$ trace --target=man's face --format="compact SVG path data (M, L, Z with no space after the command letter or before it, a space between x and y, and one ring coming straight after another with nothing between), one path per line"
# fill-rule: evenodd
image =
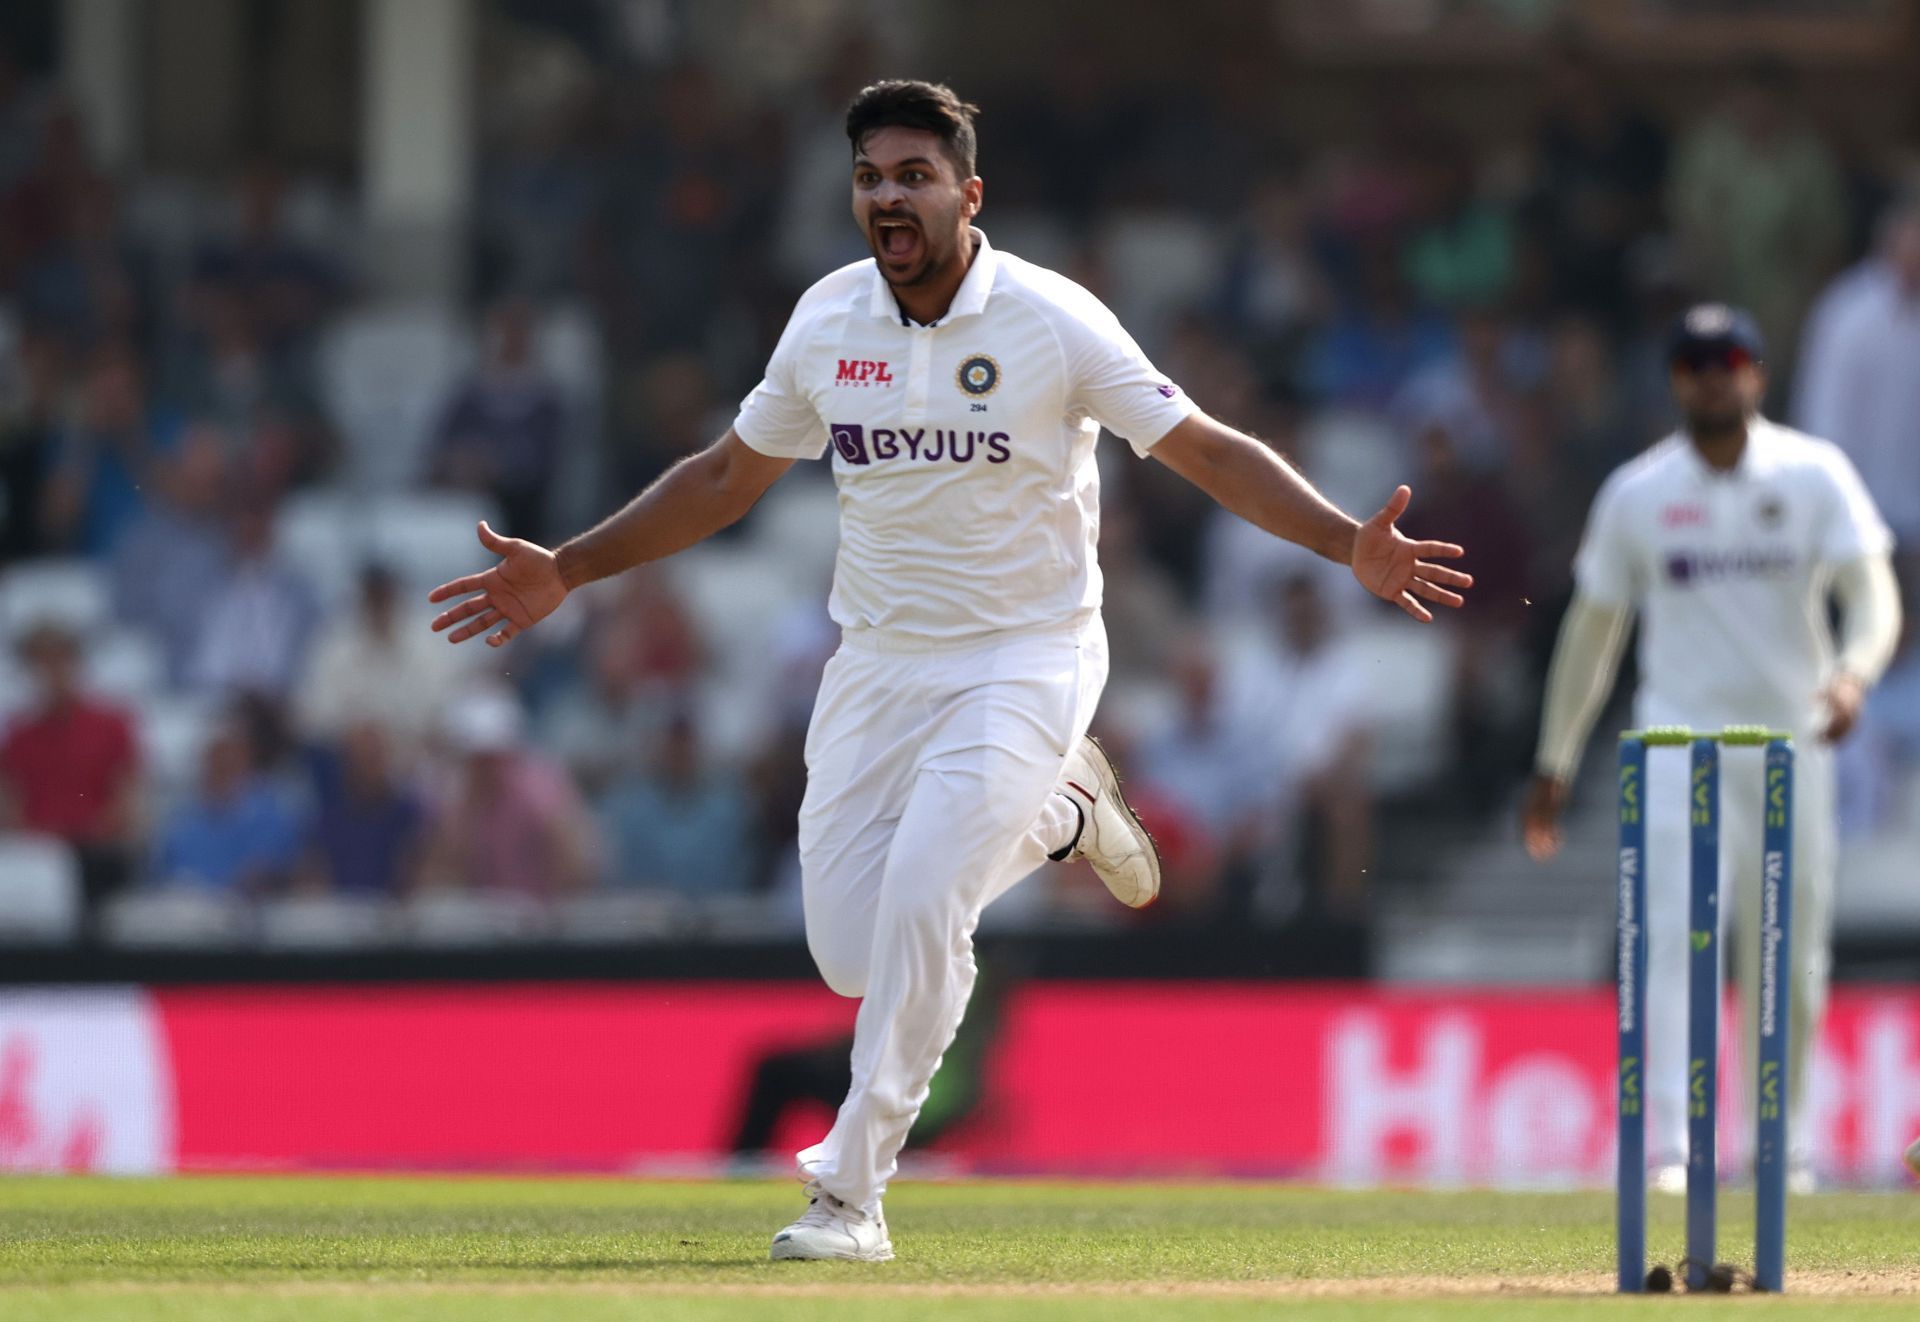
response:
M1676 405L1691 431L1723 431L1739 426L1758 409L1767 385L1764 370L1752 357L1739 349L1711 349L1685 351L1672 361L1670 378Z
M872 132L855 153L852 176L852 210L886 280L894 286L913 286L930 280L964 258L967 228L982 203L983 185L977 176L962 181L939 136L924 130L889 127Z

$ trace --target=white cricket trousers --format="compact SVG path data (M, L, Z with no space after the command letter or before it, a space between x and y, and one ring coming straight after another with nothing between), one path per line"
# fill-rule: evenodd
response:
M971 938L984 907L1036 868L1071 836L1074 810L1056 791L1069 753L1085 735L1108 672L1105 630L1098 616L1068 629L1000 635L958 646L848 634L825 670L806 742L808 784L798 823L805 921L809 950L829 987L862 1001L855 1022L851 1089L826 1139L798 1154L801 1171L846 1203L876 1209L940 1060L959 1027L976 977Z
M1684 1162L1687 1147L1688 963L1690 904L1689 752L1685 749L1649 748L1647 779L1649 948L1648 1029L1649 1157L1654 1166ZM1831 750L1810 736L1795 739L1789 1100L1790 1148L1794 1161L1811 1160L1811 1110L1807 1082L1813 1044L1827 1001L1837 844L1834 766ZM1716 1143L1722 1167L1736 1170L1752 1164L1751 1125L1758 1022L1758 935L1762 846L1761 810L1764 749L1722 748L1720 775L1721 951L1732 943L1741 1012L1739 1049L1729 1061L1723 1040L1722 1061L1738 1071L1720 1073L1721 1098L1739 1098L1744 1122L1737 1133L1723 1127Z

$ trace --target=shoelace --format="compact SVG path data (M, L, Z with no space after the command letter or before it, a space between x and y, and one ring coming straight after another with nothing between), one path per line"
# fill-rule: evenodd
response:
M817 1181L810 1181L804 1189L811 1201L808 1209L799 1219L799 1224L821 1228L833 1228L836 1223L841 1223L865 1220L864 1216L847 1204L822 1188Z

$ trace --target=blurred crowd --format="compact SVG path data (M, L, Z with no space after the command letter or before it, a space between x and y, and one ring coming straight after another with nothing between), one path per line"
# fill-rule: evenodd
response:
M690 60L639 73L556 29L528 29L523 57L545 70L486 131L472 217L472 308L386 309L362 290L345 197L261 158L216 187L104 175L71 108L0 53L0 609L12 655L1 683L0 811L8 828L64 840L91 903L144 894L364 898L648 896L758 904L776 926L798 924L793 829L811 687L835 640L823 606L833 507L823 473L794 473L786 501L701 552L580 596L551 628L498 653L451 648L427 632L426 584L480 560L471 517L530 539L558 539L720 432L757 374L799 290L865 250L846 213L842 105L880 67L867 43L849 38L803 90L757 101ZM1769 339L1775 410L1850 449L1909 547L1920 531L1920 211L1891 178L1828 141L1780 61L1752 61L1695 118L1668 123L1639 108L1586 50L1556 47L1505 137L1460 135L1391 97L1352 140L1323 140L1253 118L1207 82L1136 102L1079 56L1043 86L975 89L993 242L1090 285L1202 407L1269 440L1351 510L1373 510L1400 479L1416 491L1409 532L1465 541L1478 586L1466 611L1415 637L1330 568L1220 512L1169 472L1106 446L1102 543L1115 674L1101 721L1167 850L1174 921L1365 923L1372 875L1420 876L1422 824L1496 830L1530 761L1539 687L1588 501L1605 473L1670 428L1662 337L1677 308L1704 294L1752 307ZM1920 828L1920 658L1910 636L1857 745L1856 829ZM1066 872L1011 896L1005 922L1098 921L1097 888Z

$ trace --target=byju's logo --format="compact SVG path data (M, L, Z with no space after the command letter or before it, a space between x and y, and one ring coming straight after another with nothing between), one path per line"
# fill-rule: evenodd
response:
M1727 551L1677 552L1668 556L1666 564L1668 580L1676 586L1687 586L1696 583L1786 576L1794 572L1798 561L1792 551L1778 548Z
M830 427L830 436L835 449L846 463L854 465L867 465L870 461L865 442L863 426L856 424L835 424Z
M888 386L893 384L889 363L882 361L838 359L835 386Z

